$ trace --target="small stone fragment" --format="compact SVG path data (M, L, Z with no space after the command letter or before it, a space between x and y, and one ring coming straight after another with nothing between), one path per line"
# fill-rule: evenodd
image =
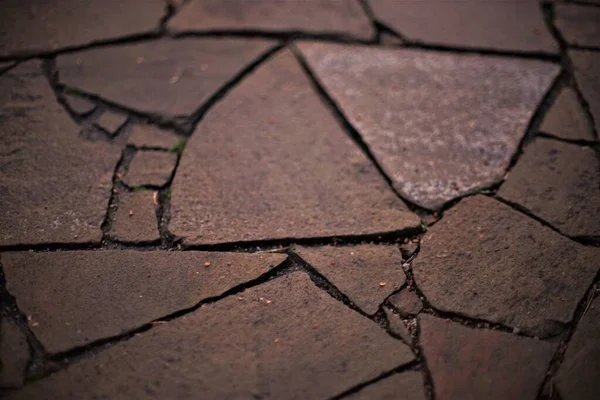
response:
M212 264L211 263L207 261L207 262L204 263L205 268L206 267L208 267Z
M394 313L390 308L384 307L385 314L388 321L391 332L400 337L405 343L410 344L412 343L412 336L409 330L404 323L401 318L401 317Z
M406 318L411 317L417 314L422 310L423 306L421 301L416 292L409 290L405 288L399 292L389 297L389 302L400 315Z
M415 254L419 247L419 245L418 241L410 241L410 240L400 245L400 250L404 261L408 260L411 257Z
M96 105L92 102L87 99L80 96L76 96L68 94L64 95L64 99L66 102L69 109L74 113L80 116L85 116L91 113L96 109Z
M396 400L400 399L405 400L426 400L423 377L421 373L417 371L406 371L408 372L397 373L367 386L356 393L344 398L351 400Z
M161 187L169 182L177 161L177 154L163 151L141 150L136 152L130 165L126 175L123 180L126 185L130 187L147 186Z
M596 6L579 5L575 4L558 3L554 5L555 15L555 22L556 26L568 44L577 46L588 47L600 47L600 8Z
M130 193L125 192L119 195L119 205L109 232L109 236L113 239L121 242L132 243L148 243L156 241L160 239L156 215L155 207L152 201L152 192L148 191L139 191Z
M106 132L109 136L113 137L117 135L122 127L127 123L128 117L125 115L116 113L109 111L105 111L94 123L95 126Z
M128 139L128 144L132 145L139 148L158 148L168 150L177 145L181 139L173 133L169 131L161 129L153 125L134 125Z
M573 140L595 140L590 125L574 90L569 87L564 87L546 115L540 127L541 131L561 138Z
M0 387L4 388L9 387L19 387L23 384L26 370L30 359L29 347L25 336L19 327L11 320L5 318L0 321Z
M483 399L497 400L512 399L534 399L556 348L555 344L492 330L468 328L452 321L423 314L418 317L420 329L420 343L432 377L437 399L442 400Z
M582 50L569 50L568 54L573 66L575 78L584 98L588 104L589 110L595 123L596 132L600 132L600 68L597 67L600 65L600 52L596 51Z

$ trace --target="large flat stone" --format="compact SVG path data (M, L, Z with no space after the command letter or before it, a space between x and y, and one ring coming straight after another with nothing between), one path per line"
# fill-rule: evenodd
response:
M561 91L542 121L540 128L541 131L561 138L572 140L594 140L591 124L589 123L582 107L579 103L576 92L571 87L564 87Z
M449 46L522 52L534 52L557 53L558 47L545 23L541 7L537 1L488 1L472 0L450 1L445 0L407 1L400 3L396 0L369 0L376 18L408 39L412 41Z
M343 293L358 307L368 314L375 314L379 307L387 297L402 286L405 282L406 277L402 268L402 259L398 246L370 245L358 245L360 246L342 247L327 246L321 247L298 247L296 251L305 261L316 269L330 282Z
M497 331L468 328L454 322L423 314L418 317L420 328L420 342L433 382L437 399L441 400L450 399L454 400L475 399L534 399L543 380L556 346L550 343Z
M119 202L118 207L111 225L111 229L108 235L113 239L121 242L134 243L149 243L157 241L160 239L154 200L154 196L156 192L144 190L130 193L127 192L119 194Z
M500 188L498 195L511 202L519 204L566 235L573 236L600 236L600 166L595 151L591 148L550 139L538 138L526 148L507 180Z
M595 124L596 132L600 132L600 51L570 50L568 54L573 66L574 73L578 86L582 93L587 103Z
M304 44L299 47L319 79L353 126L357 129L396 188L409 200L428 209L438 209L446 202L478 189L489 186L501 180L539 102L559 72L558 66L543 61L475 55L451 54L417 50L402 50L314 43Z
M266 0L247 0L243 1L227 0L191 0L181 8L177 14L170 20L168 26L171 31L179 32L192 31L259 31L284 32L289 33L300 32L316 34L347 35L366 40L371 39L375 32L368 17L357 0L326 0L312 1L280 0L276 1Z
M406 400L425 400L424 382L421 373L417 371L409 371L393 375L375 383L367 386L358 392L345 398L351 400L395 400L399 399Z
M593 6L570 4L561 4L559 3L554 6L555 14L555 19L554 23L568 44L579 46L600 47L600 8Z
M11 320L5 318L0 321L0 387L20 387L24 382L26 370L30 360L30 352L26 337L16 323Z
M413 270L416 283L432 306L440 310L501 323L541 337L550 336L561 332L564 325L570 321L579 302L600 266L600 249L580 245L564 237L523 214L493 199L482 196L468 197L445 213L444 218L428 230L421 243L420 253L413 263Z
M57 100L41 70L40 62L32 61L17 66L0 77L0 194L0 245L78 242L99 242L102 234L100 227L106 211L112 185L112 175L121 153L119 147L103 142L88 142L79 137L79 129Z
M188 142L172 186L170 232L184 238L186 243L210 243L285 238L294 238L368 234L419 227L419 220L393 193L368 159L349 138L315 92L291 52L284 50L245 79L209 111Z
M407 346L392 338L371 321L348 308L314 285L308 276L301 272L295 272L244 292L241 301L235 295L203 307L192 314L157 327L90 357L43 380L33 382L9 399L29 399L42 396L61 399L100 398L154 399L159 398L195 399L199 397L209 399L303 399L328 398L412 360L413 355Z
M597 298L587 310L579 322L573 335L570 340L562 363L557 374L556 384L563 400L588 400L596 399L600 393L600 302Z
M104 338L118 335L176 311L192 307L203 299L217 296L238 285L256 278L284 260L287 256L278 254L264 254L154 251L150 252L121 250L117 251L67 251L42 253L26 252L11 252L1 254L8 290L16 299L20 310L30 316L29 324L46 350L52 353L60 352Z
M138 0L103 1L60 0L60 2L44 0L3 0L0 21L0 57L53 51L63 48L70 48L87 44L157 31L160 20L166 12L166 3L162 0L146 0L142 2Z
M149 42L94 49L59 56L56 60L60 82L102 97L107 100L138 111L152 114L175 115L188 115L194 112L222 87L252 62L269 49L273 42L262 40L228 39L206 39L188 38L179 40L166 39Z

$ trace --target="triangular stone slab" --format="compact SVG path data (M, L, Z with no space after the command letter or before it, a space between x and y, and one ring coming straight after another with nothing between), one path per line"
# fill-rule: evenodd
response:
M579 102L575 90L569 87L563 88L544 118L540 127L540 131L562 138L573 140L594 140L591 123L588 120L582 107Z

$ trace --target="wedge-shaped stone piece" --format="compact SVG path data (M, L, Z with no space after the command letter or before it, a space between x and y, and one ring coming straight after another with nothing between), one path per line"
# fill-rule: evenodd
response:
M68 94L63 97L69 109L74 113L80 116L85 116L93 112L96 108L95 104L89 100L83 97L71 95Z
M141 112L171 116L192 114L228 82L268 50L274 42L263 40L196 38L188 38L177 40L164 39L157 41L92 49L80 52L70 53L57 57L56 61L60 82L99 96L105 99L131 109Z
M544 118L540 127L541 131L561 138L573 140L594 140L591 124L588 122L587 118L574 90L569 87L564 87Z
M347 35L366 40L371 39L374 34L374 30L368 17L357 0L330 0L308 1L286 0L246 0L242 1L230 0L191 0L170 20L168 25L169 29L176 32L195 31L252 31L263 30L277 32L302 32L310 34Z
M397 293L389 297L389 302L398 313L404 317L407 317L415 315L419 313L422 309L423 305L420 299L415 291L410 291L405 288L398 293Z
M79 137L79 129L56 99L55 95L43 74L39 62L31 61L19 65L0 77L0 245L9 245L51 243L99 242L102 235L101 224L105 215L112 185L112 175L121 153L120 148L104 142L88 142Z
M333 246L315 247L298 247L296 251L304 260L319 272L338 289L347 296L352 302L366 313L371 315L376 313L379 307L389 295L400 288L405 282L405 276L402 266L402 259L398 246L374 245L358 245L360 246L338 247Z
M351 141L316 93L291 52L285 49L244 80L209 111L188 142L172 186L171 219L169 230L189 243L210 243L285 238L294 238L368 234L419 227L419 220L392 192L365 155Z
M128 119L127 115L111 112L106 110L94 123L94 125L102 130L112 137L116 136L119 132L125 125L127 123Z
M502 400L507 399L534 399L536 395L557 345L500 331L467 328L455 322L423 314L418 317L420 328L420 342L432 378L436 393L436 398L443 400L484 399Z
M568 54L573 66L575 78L589 109L595 124L596 132L600 132L600 51L570 50Z
M16 323L7 318L0 320L0 387L20 387L24 382L26 370L30 360L30 352L26 337Z
M593 148L548 139L538 138L526 148L507 180L497 194L504 199L522 206L563 233L570 236L600 236L600 164Z
M9 399L51 398L117 398L146 399L167 398L246 399L303 399L330 398L357 384L373 379L385 372L411 361L414 357L408 346L389 336L376 324L348 308L314 285L308 276L301 272L295 272L243 292L242 297L232 296L204 306L195 312L143 333L73 365L42 380L35 381Z
M559 72L558 66L543 61L475 55L451 54L417 50L402 50L329 44L302 43L299 47L318 78L352 124L357 129L396 188L409 200L428 209L438 209L446 202L478 189L489 186L501 180L539 102Z
M279 254L261 254L157 251L149 252L123 250L119 251L70 251L39 253L27 252L2 253L2 258L8 291L16 298L19 309L31 317L28 324L49 353L57 353L101 339L118 335L167 315L193 306L203 299L218 296L230 289L258 277L283 261L287 256Z
M416 283L432 306L437 309L504 324L541 337L551 336L559 333L572 318L577 305L600 266L600 249L582 246L555 232L523 214L493 199L482 196L468 197L445 213L444 218L428 230L421 243L420 253L413 263L413 270Z
M128 170L123 180L125 184L130 187L143 186L151 186L162 187L169 181L174 171L177 161L177 154L163 151L145 150L140 150L135 153Z
M424 390L424 381L420 372L414 371L402 372L404 373L395 374L382 380L367 386L358 392L345 398L352 400L394 400L398 399L407 400L424 400L427 398Z
M600 47L600 8L594 6L570 4L562 4L558 3L554 6L555 18L555 24L558 29L568 44L579 46Z
M119 204L112 223L109 235L112 239L123 242L134 243L145 243L154 242L160 239L154 201L156 192L143 190L131 193L126 192L119 194Z

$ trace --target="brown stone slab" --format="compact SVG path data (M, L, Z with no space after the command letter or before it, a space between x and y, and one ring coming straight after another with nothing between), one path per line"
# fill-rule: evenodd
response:
M388 322L390 331L401 338L405 343L410 344L412 343L412 336L409 330L404 323L399 315L395 314L390 308L384 307L384 311Z
M422 400L427 399L424 389L424 381L420 372L414 371L402 372L404 373L395 374L382 380L367 386L356 393L344 398L351 400Z
M5 318L0 321L0 387L18 387L22 385L24 381L26 370L30 360L29 348L26 337L18 326L12 321Z
M407 317L413 316L419 313L422 309L423 305L420 299L415 291L408 290L405 288L399 292L389 297L389 301L396 311L398 311L402 316Z
M88 142L79 137L79 129L57 100L41 70L40 62L32 61L19 65L0 77L0 131L3 135L0 144L0 245L99 242L102 235L100 227L105 215L112 185L113 172L121 152L119 148L104 142Z
M251 398L272 399L302 399L329 398L412 360L414 356L406 345L388 335L376 324L348 308L314 285L308 276L301 272L294 272L243 292L240 296L231 296L203 307L195 312L124 341L103 352L85 359L45 379L33 382L11 399L30 399L43 395L52 398L117 398L144 399L168 398L245 399Z
M194 306L201 300L217 296L236 286L256 278L285 260L286 256L278 254L265 254L155 251L149 252L124 250L108 251L67 251L42 253L24 252L2 253L2 259L8 290L16 299L20 310L29 316L30 327L48 352L57 353L101 339L118 335L172 313Z
M475 399L534 399L543 380L556 346L555 344L498 331L468 328L454 322L423 314L418 319L420 326L420 342L433 382L437 399L441 400L450 399L454 400Z
M360 246L340 247L331 246L317 247L300 247L296 249L297 254L326 278L330 282L343 293L356 305L366 313L371 315L376 313L379 307L387 297L405 283L406 277L402 268L402 258L397 246L373 245L358 245Z
M595 124L596 132L600 132L600 51L569 50L568 54L573 66L574 75L578 86L581 91L586 102Z
M119 38L153 32L157 31L161 18L166 14L166 3L161 0L128 0L93 2L77 0L61 0L59 5L55 2L44 0L4 0L2 4L3 11L0 15L0 58L15 54L26 54L51 52L63 48L71 48L101 41L113 40Z
M183 238L186 243L211 243L286 238L295 238L370 234L419 227L420 221L394 194L367 158L349 138L316 93L291 52L284 50L259 68L237 86L208 112L187 144L172 187L170 232Z
M600 47L600 7L574 4L563 4L557 3L554 7L554 13L555 17L554 22L556 26L568 44L577 46Z
M396 0L368 0L377 19L412 41L456 47L524 52L557 53L559 49L544 21L542 10L537 1L488 1L472 0L450 1L445 0L405 1L400 3Z
M301 32L309 34L346 35L365 40L371 39L374 34L374 29L368 17L357 0L326 0L312 1L280 0L276 1L266 0L246 0L241 2L233 0L191 0L181 8L177 14L169 21L168 27L172 32L201 31L254 31L261 30L275 32Z
M65 95L64 99L69 109L74 113L80 116L84 116L89 114L96 109L96 105L90 101L84 98L79 96L69 95Z
M597 398L600 391L600 302L597 298L590 306L579 322L573 335L570 340L562 363L556 377L556 384L563 400L592 400Z
M504 199L522 206L563 233L570 236L600 236L600 166L595 151L589 147L566 143L550 139L539 138L525 148L524 154L520 157L507 180L498 191L498 195Z
M126 185L130 187L145 186L149 186L162 187L169 181L176 165L177 159L177 154L171 152L147 150L140 150L135 153L128 170L123 180Z
M139 192L127 193L127 192L119 194L119 205L113 220L109 234L112 239L122 242L135 243L146 243L156 241L160 239L157 222L154 200L154 192L150 191L137 191Z
M574 90L570 87L566 87L561 90L559 95L545 116L539 129L543 132L548 133L561 138L572 140L594 140L592 129Z
M272 41L253 39L186 38L177 40L164 39L156 41L92 49L58 56L56 62L60 81L65 84L98 95L105 99L136 111L170 116L192 114L228 82L276 44Z
M128 144L141 148L155 148L170 149L177 145L182 139L171 132L161 129L152 125L134 125L128 139Z
M108 111L105 111L94 123L94 125L104 131L110 136L116 136L123 127L127 122L129 116Z
M438 209L451 200L476 190L495 184L501 180L538 104L559 72L557 65L542 61L490 56L441 53L431 51L396 49L316 43L301 43L299 47L318 78L351 123L359 132L377 160L401 194L412 202L429 209Z
M445 213L444 218L428 230L421 243L420 253L413 263L413 272L416 283L432 306L440 310L501 323L541 337L546 337L560 333L566 323L570 321L579 302L600 266L600 250L580 245L564 237L523 214L493 199L483 196L465 198L457 205Z

